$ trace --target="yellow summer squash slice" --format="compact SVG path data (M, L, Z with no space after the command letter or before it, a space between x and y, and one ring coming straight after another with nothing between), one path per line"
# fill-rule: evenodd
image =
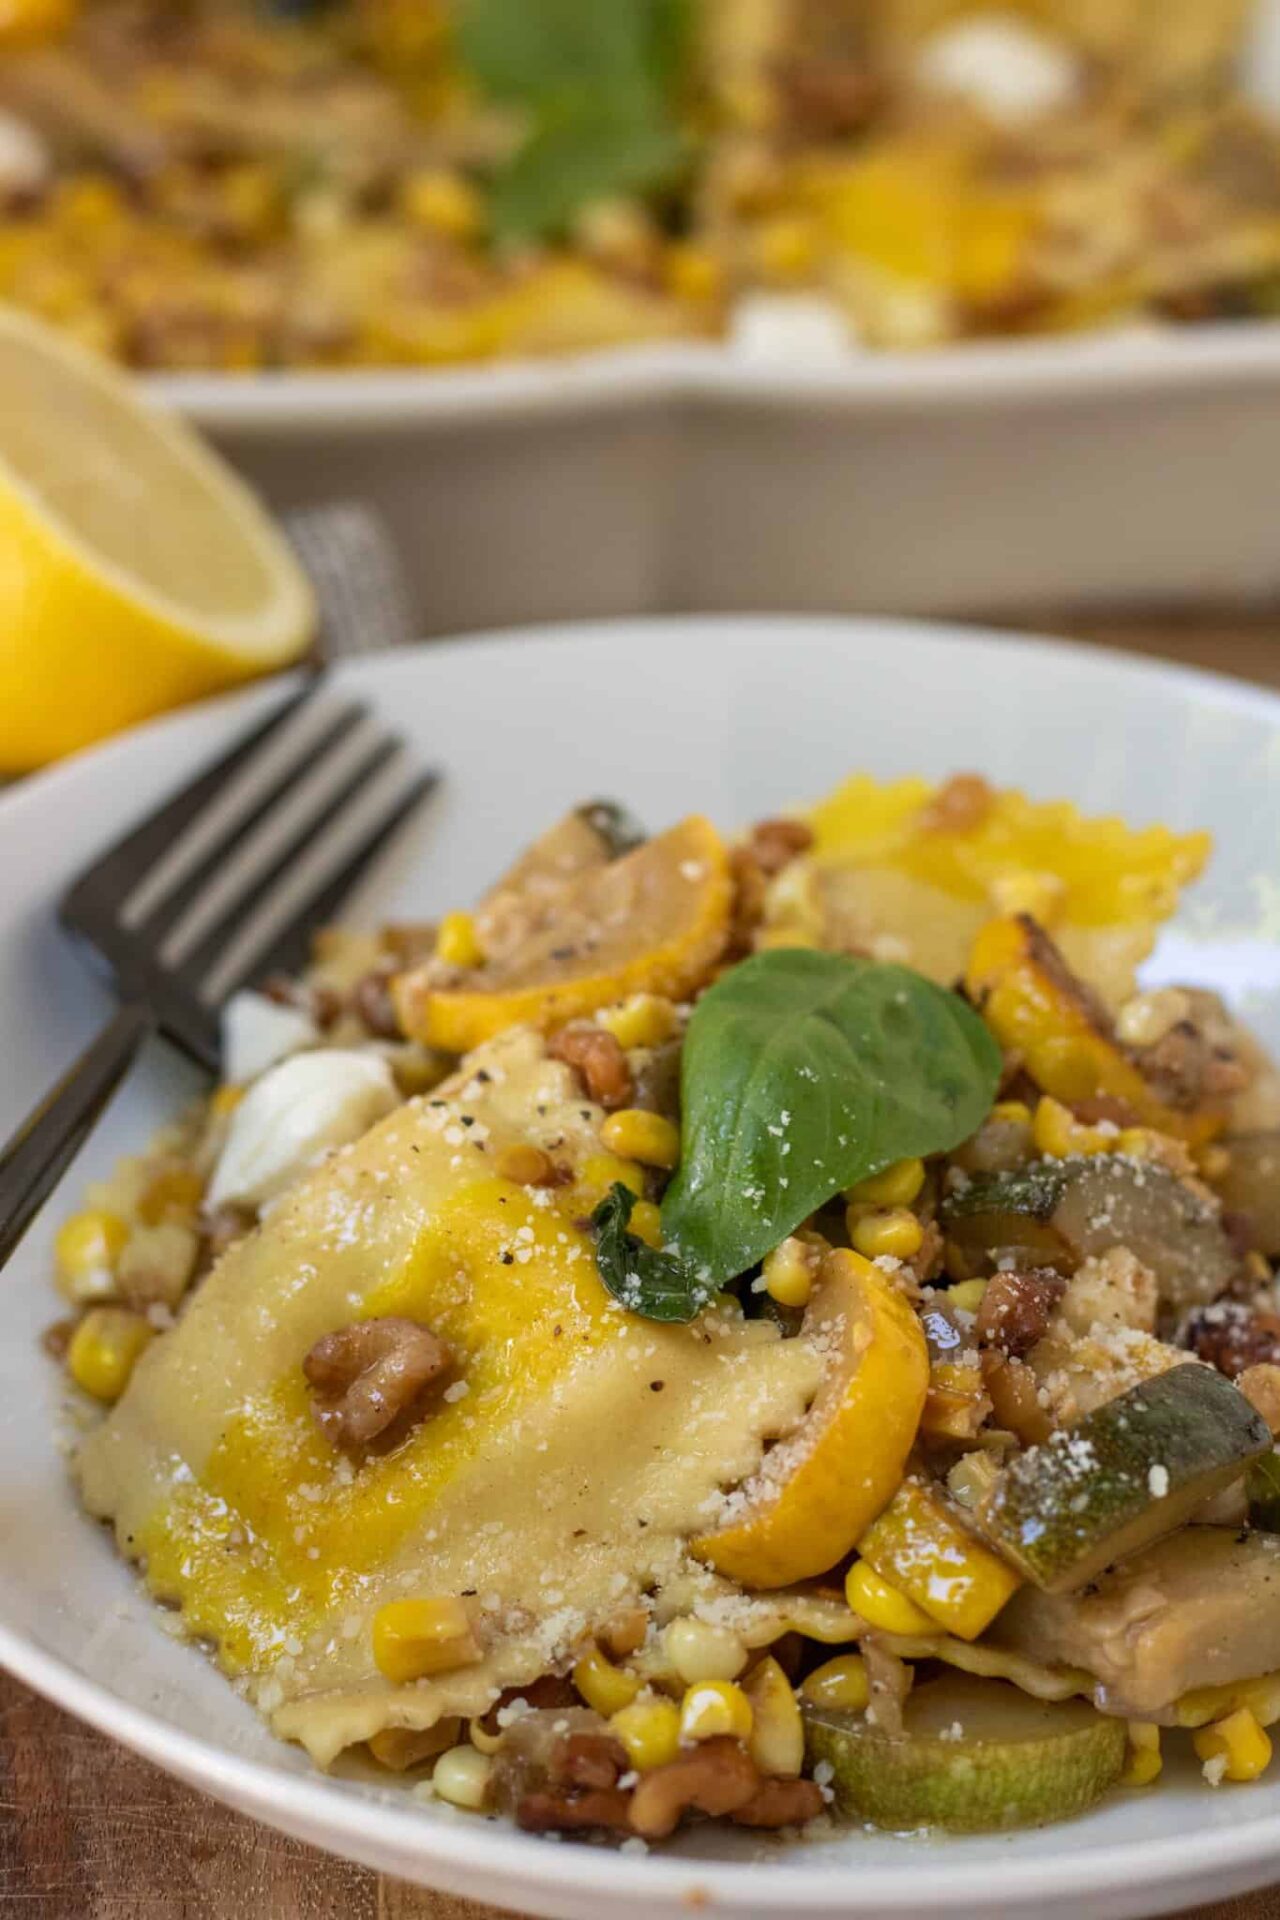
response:
M805 1317L804 1332L827 1352L826 1378L802 1426L768 1453L756 1477L727 1497L724 1526L694 1542L694 1552L718 1571L751 1587L775 1588L822 1573L841 1560L889 1501L902 1479L927 1392L930 1363L918 1319L889 1276L857 1253L841 1249L827 1255Z
M394 983L397 1006L407 1034L430 1045L461 1053L518 1023L547 1030L641 991L682 999L706 980L728 937L732 895L725 845L713 826L701 816L692 817L607 865L585 871L575 884L549 896L531 916L522 938L499 959L442 980L437 964L402 976Z
M964 975L967 992L1002 1046L1021 1056L1029 1075L1044 1091L1067 1105L1103 1097L1123 1102L1143 1125L1194 1143L1212 1138L1225 1125L1225 1109L1208 1101L1188 1111L1174 1108L1161 1099L1116 1038L1106 1009L1073 976L1054 943L1028 915L1011 915L988 922L976 939Z
M907 1479L858 1544L859 1554L883 1577L947 1630L964 1641L978 1637L1021 1583L1019 1574L964 1526L938 1492L916 1479Z
M939 785L914 777L885 783L857 774L820 802L807 817L816 837L811 852L785 869L772 891L766 915L769 926L793 925L824 945L863 950L903 961L948 985L962 973L980 927L994 915L1028 911L1053 934L1069 965L1114 1005L1133 991L1135 967L1150 953L1156 927L1175 909L1180 889L1199 874L1211 848L1208 834L1177 834L1162 826L1134 830L1114 817L1087 818L1068 802L1037 802L1014 790L994 790L974 776L958 776Z

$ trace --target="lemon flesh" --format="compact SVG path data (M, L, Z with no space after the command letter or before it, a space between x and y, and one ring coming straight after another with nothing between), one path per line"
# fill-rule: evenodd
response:
M248 490L184 424L145 405L125 379L36 323L0 309L0 770L27 770L157 712L291 663L306 649L314 627L314 602L298 562Z

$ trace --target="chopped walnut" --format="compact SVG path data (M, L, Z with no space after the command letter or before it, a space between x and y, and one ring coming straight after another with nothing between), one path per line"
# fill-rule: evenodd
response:
M1026 1447L1048 1441L1052 1431L1052 1423L1039 1397L1039 1385L1035 1374L1023 1361L1010 1357L994 1346L981 1348L981 1368L984 1387L992 1402L994 1419L997 1425L1013 1433Z
M532 1748L521 1756L519 1735L510 1743L517 1749L514 1809L517 1824L530 1831L557 1831L601 1827L629 1830L630 1794L617 1784L630 1767L626 1751L602 1723L581 1727L545 1739L545 1729L531 1729ZM565 1724L557 1717L552 1727Z
M1043 1338L1053 1313L1066 1290L1066 1280L1059 1274L1047 1268L998 1271L988 1284L978 1311L975 1330L978 1341L1014 1359L1021 1359Z
M951 776L922 808L918 816L917 825L922 831L955 833L972 831L981 826L995 801L995 792L981 775L962 773Z
M589 1097L608 1110L627 1106L631 1100L632 1082L625 1054L616 1037L603 1028L592 1025L566 1026L550 1039L547 1050L550 1057L562 1061L575 1069L581 1076Z
M398 1315L358 1321L320 1338L305 1357L302 1368L313 1394L313 1407L319 1424L335 1445L348 1450L362 1450L416 1405L425 1389L450 1367L452 1357L448 1347L420 1323Z
M351 991L351 1009L371 1036L378 1038L393 1040L403 1038L403 1033L391 990L392 975L383 969L374 969L361 976Z
M1222 1099L1240 1091L1250 1082L1248 1070L1228 1047L1216 1043L1191 1019L1176 1022L1154 1045L1134 1051L1134 1059L1145 1079L1162 1098L1175 1108L1192 1109L1206 1100Z
M685 1811L696 1810L715 1818L734 1813L753 1799L761 1786L761 1775L743 1747L733 1738L721 1737L700 1743L675 1760L644 1775L631 1797L630 1824L634 1831L647 1839L665 1838L673 1833Z
M1280 1363L1280 1315L1253 1308L1239 1301L1221 1300L1193 1311L1178 1331L1178 1343L1233 1380L1247 1369Z
M1280 1431L1280 1364L1262 1363L1249 1366L1238 1376L1237 1385L1246 1398L1268 1425L1274 1438Z
M616 1788L605 1788L574 1792L545 1789L531 1791L518 1802L515 1811L516 1823L524 1830L534 1832L554 1832L598 1828L630 1831L630 1793Z
M754 935L764 916L767 886L765 873L751 848L739 846L730 850L730 872L734 890L729 947L730 955L741 955L750 951Z
M793 860L812 846L814 839L812 829L802 821L781 817L759 822L752 831L750 851L759 870L768 877L773 877Z
M754 1828L771 1829L805 1824L823 1812L823 1797L820 1789L812 1780L800 1779L765 1778L751 1799L733 1811L730 1817L735 1824Z

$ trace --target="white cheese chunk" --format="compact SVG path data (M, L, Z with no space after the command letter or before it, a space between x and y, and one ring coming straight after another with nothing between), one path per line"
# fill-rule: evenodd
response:
M37 189L43 184L51 169L50 151L37 133L24 119L0 108L0 189L11 192Z
M212 1209L231 1202L258 1208L279 1195L324 1152L356 1140L400 1102L388 1064L376 1054L354 1050L328 1049L296 1054L269 1069L252 1087L233 1112L229 1132L208 1190L207 1205Z
M976 14L934 34L923 44L916 62L916 80L933 91L961 96L999 123L1017 126L1072 102L1080 83L1079 63L1068 45L1009 14L994 11Z
M224 1008L221 1023L221 1045L224 1074L228 1081L242 1085L254 1080L286 1057L314 1044L321 1038L317 1026L302 1009L278 1003L259 993L245 991L233 995Z

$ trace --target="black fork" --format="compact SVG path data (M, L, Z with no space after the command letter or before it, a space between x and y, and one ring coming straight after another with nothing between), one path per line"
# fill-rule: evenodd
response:
M0 1154L0 1263L4 1264L83 1141L146 1038L161 1032L212 1073L218 1071L220 1007L235 990L274 971L294 972L305 963L314 931L331 918L377 852L437 782L433 773L413 772L403 742L381 729L364 706L333 693L315 678L84 872L61 900L59 919L113 986L121 1004L105 1028L21 1126Z

